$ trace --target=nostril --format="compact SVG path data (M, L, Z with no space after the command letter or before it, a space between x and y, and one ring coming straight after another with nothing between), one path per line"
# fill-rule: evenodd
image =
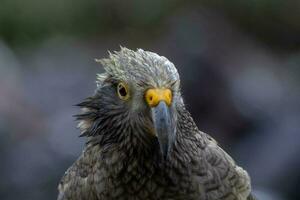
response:
M149 100L152 101L153 99L152 95L151 97L150 95Z

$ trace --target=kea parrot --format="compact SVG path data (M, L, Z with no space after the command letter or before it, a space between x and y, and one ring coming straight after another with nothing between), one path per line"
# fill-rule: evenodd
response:
M66 171L59 184L58 200L254 200L251 190L250 178L247 172L236 164L234 160L224 151L212 137L198 129L192 117L185 107L180 88L180 77L173 63L164 57L152 52L139 49L135 51L121 46L121 50L109 54L108 58L96 60L104 67L105 72L97 75L97 86L95 93L78 104L81 109L80 113L76 116L82 137L86 137L86 144L82 153L72 166Z

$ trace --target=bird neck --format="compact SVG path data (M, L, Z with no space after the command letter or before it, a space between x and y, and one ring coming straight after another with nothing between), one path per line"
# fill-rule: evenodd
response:
M120 161L124 160L127 162L133 160L142 160L140 161L157 159L160 152L158 143L157 138L151 137L150 133L146 133L147 130L142 127L138 127L134 125L128 127L124 129L123 133L119 134L119 138L112 143L103 143L101 146L105 149L104 153L108 152L112 153L113 152L117 152L120 156ZM144 137L148 135L150 137Z

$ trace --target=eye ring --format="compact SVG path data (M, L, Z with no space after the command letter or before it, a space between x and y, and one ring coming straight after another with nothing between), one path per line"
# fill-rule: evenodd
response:
M117 93L120 99L124 100L128 100L129 96L128 88L126 84L122 82L120 82L117 86Z

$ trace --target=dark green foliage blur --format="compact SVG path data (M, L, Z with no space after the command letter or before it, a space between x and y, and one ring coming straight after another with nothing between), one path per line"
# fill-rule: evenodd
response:
M77 37L81 37L110 34L121 31L125 34L129 33L131 29L140 29L147 32L156 32L165 28L164 20L177 10L187 6L196 6L209 8L221 12L244 30L253 34L261 40L276 47L280 46L289 49L299 48L300 42L300 25L299 21L300 17L300 1L290 0L250 0L246 1L240 0L230 0L224 1L214 0L190 1L168 0L129 0L125 1L117 0L89 0L85 1L79 0L29 0L25 1L19 0L2 0L0 3L0 36L9 43L13 45L26 45L38 42L47 37L55 35L71 34Z

